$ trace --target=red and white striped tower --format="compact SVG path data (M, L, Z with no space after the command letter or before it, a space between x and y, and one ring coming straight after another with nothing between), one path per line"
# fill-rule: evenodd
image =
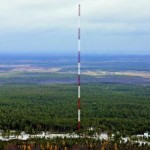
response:
M78 29L78 131L79 131L81 126L80 121L81 121L80 118L81 110L80 112L81 107L80 96L80 73L81 75L80 66L81 68L80 61L80 52L81 48L80 41L81 36L79 35L81 34L80 31L81 31L80 24L80 18L81 14L80 10L81 12L81 7L79 3L78 8L78 16L79 20Z

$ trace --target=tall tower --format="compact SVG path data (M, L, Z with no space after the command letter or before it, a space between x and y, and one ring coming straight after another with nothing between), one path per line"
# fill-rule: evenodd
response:
M78 132L80 129L81 125L80 121L81 123L81 116L80 118L81 113L80 108L81 110L80 94L80 78L81 72L80 69L81 71L80 67L81 69L80 61L80 52L81 48L80 41L81 36L79 35L81 34L80 21L81 12L79 11L81 11L81 7L79 3L78 8L78 22L79 20L78 29Z

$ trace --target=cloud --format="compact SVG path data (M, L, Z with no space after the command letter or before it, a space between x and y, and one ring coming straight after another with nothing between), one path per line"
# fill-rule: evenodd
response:
M93 0L86 4L86 0L83 0L83 17L85 25L85 29L87 27L94 29L92 30L97 29L103 33L133 33L137 32L142 33L146 33L150 31L150 1L148 0L104 0L96 1L94 4Z
M24 32L34 30L60 29L75 28L77 25L77 1L63 0L0 0L0 30L5 32L16 31L20 31ZM150 31L150 1L148 0L90 0L81 0L82 10L82 26L86 29L99 30L105 33L114 32L114 33L137 32L143 32L145 33Z
M68 24L69 26L69 20L73 18L74 14L75 13L69 13L73 10L75 11L74 7L76 6L68 0L41 0L4 0L0 2L0 23L1 21L0 27L1 29L8 30L12 29L15 30L31 30L51 28L58 28Z

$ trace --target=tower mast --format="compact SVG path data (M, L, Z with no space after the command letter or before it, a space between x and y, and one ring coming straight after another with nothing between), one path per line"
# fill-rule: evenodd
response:
M81 110L80 112L81 108L80 95L80 79L81 71L81 67L80 62L81 64L80 59L81 43L80 45L81 34L80 36L81 32L79 31L81 31L80 22L81 10L81 6L79 3L78 8L78 131L80 131L81 123L81 119L80 114L81 116Z

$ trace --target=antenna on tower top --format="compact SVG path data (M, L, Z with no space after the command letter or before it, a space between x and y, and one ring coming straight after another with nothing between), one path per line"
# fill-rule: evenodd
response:
M78 8L78 22L79 20L78 29L78 131L80 131L81 125L81 116L80 118L81 113L80 108L81 110L80 94L80 80L81 70L80 72L81 68L80 62L81 64L80 59L80 52L81 48L80 41L81 35L79 34L81 34L80 30L81 32L80 23L81 10L81 6L79 3Z

